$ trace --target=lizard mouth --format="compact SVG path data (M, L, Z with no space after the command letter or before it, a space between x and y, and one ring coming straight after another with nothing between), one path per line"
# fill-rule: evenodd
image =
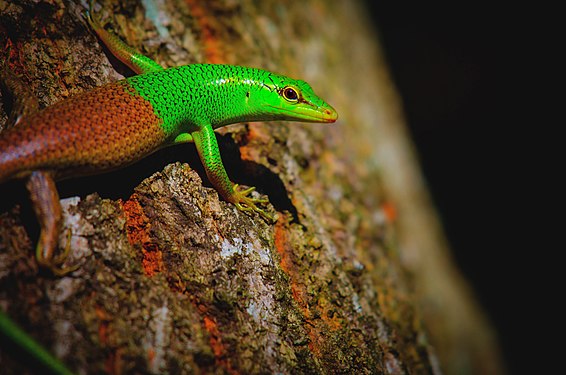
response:
M326 123L333 123L337 120L338 116L337 112L330 106L325 107L303 106L298 106L291 109L278 107L269 105L269 107L276 109L285 116L285 120L289 120L309 122Z

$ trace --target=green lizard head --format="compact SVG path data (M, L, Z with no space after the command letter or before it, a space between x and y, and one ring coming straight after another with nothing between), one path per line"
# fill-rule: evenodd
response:
M283 76L272 74L268 82L263 87L259 94L251 97L249 101L255 101L254 105L272 119L277 120L295 121L325 123L334 123L337 119L338 115L335 109L315 94L310 85L304 81L300 80L296 80Z

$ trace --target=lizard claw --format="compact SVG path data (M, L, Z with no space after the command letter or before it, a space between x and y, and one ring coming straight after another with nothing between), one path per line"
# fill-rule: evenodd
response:
M67 241L65 247L63 251L60 255L51 258L45 256L38 246L37 256L37 260L39 264L45 267L50 269L53 274L57 276L63 276L69 273L73 272L79 268L78 264L73 266L63 267L63 265L67 258L71 250L71 242L72 232L70 227L67 232Z
M274 222L274 217L266 212L262 209L257 206L257 204L264 204L269 202L269 200L264 198L253 198L248 195L255 190L255 187L251 187L247 189L243 190L238 190L239 185L235 183L233 187L234 191L232 198L232 202L236 207L239 211L247 212L254 211L258 213L265 219L271 222Z

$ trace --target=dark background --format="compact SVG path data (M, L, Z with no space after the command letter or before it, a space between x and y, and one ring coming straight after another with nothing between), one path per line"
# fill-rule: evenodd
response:
M546 192L530 188L545 183L539 175L536 157L542 150L536 139L539 123L532 116L535 101L529 98L543 94L532 90L531 81L547 68L533 65L538 43L533 17L517 17L514 8L498 9L493 4L422 2L418 4L399 2L375 2L367 1L394 80L402 98L406 117L419 155L422 168L459 267L471 283L497 331L509 373L546 373L553 360L551 345L544 337L555 335L548 300L556 299L558 295L545 295L553 285L542 280L552 272L551 260L544 257L559 249L544 245L544 235L537 234L540 221L547 219L537 209L547 197L540 197Z

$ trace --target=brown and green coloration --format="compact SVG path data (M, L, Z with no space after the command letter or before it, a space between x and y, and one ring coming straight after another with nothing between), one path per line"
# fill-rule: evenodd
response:
M268 201L248 196L254 189L241 190L230 180L224 168L213 129L236 122L280 120L311 122L334 122L337 117L335 110L316 95L307 83L259 69L228 65L200 64L164 69L150 59L139 54L102 28L97 20L88 15L89 23L113 53L140 75L106 85L34 113L19 118L18 124L0 136L0 183L12 178L30 178L28 185L42 230L37 251L39 262L59 273L66 271L59 268L62 261L54 257L61 219L58 197L53 180L75 176L99 173L123 167L140 159L163 147L179 143L194 142L209 179L223 198L243 211L255 211L270 218L257 204Z

